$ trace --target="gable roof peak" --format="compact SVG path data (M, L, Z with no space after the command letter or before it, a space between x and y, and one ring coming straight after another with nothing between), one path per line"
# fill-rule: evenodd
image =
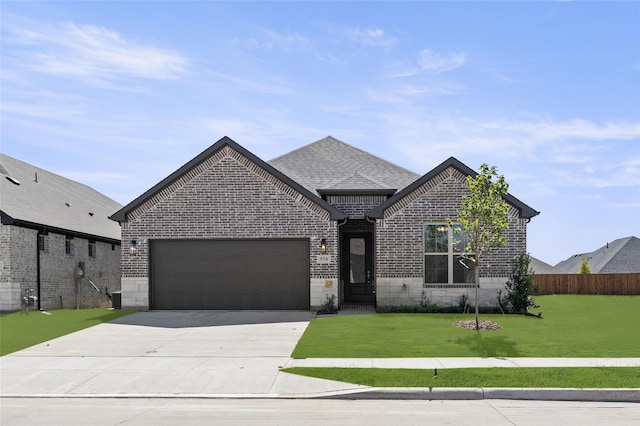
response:
M403 189L372 210L369 214L369 218L382 218L385 210L413 192L429 181L433 179L445 171L450 167L454 168L467 176L475 177L478 173L454 157L450 157L429 172L416 180L408 186ZM521 218L530 219L540 213L512 195L508 194L504 196L504 200L515 208L519 210Z
M120 222L125 222L129 213L177 181L187 173L197 167L219 151L228 147L232 149L276 178L329 212L332 220L342 219L345 215L337 209L316 196L298 183L258 157L227 136L226 135L164 179L124 207L112 215L109 219Z

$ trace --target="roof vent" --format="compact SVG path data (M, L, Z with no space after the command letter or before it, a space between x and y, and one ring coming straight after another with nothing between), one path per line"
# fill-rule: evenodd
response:
M22 183L15 178L11 176L5 176L7 180L8 180L15 185L19 185Z
M70 207L71 206L69 202L65 202L65 206Z
M94 216L94 213L92 212L87 213L91 216Z

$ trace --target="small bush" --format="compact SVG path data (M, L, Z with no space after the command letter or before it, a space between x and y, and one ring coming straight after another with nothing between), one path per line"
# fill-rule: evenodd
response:
M376 313L435 313L439 312L437 305L432 304L424 306L406 305L383 305L376 308Z
M461 313L460 307L458 305L446 306L439 306L435 304L431 304L426 306L406 305L381 305L377 306L376 311L378 313ZM479 312L485 314L492 314L501 313L497 307L485 306L479 306Z
M501 307L507 312L521 314L526 314L530 308L538 307L533 300L532 296L538 292L533 283L533 277L534 273L530 266L530 256L526 253L522 253L513 260L511 274L505 286L505 292L503 296L502 290L498 292L498 301Z
M329 313L333 313L337 312L337 309L335 304L336 296L333 294L329 295L326 295L325 300L326 301L322 304L321 311L322 312Z
M577 274L591 274L592 272L592 268L588 261L589 260L586 256L582 256L581 259L581 263L578 270Z

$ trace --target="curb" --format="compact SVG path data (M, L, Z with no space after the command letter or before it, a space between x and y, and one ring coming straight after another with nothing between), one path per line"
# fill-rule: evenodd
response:
M573 401L594 402L627 402L640 403L640 388L604 389L593 388L589 389L583 388L372 388L347 394L318 397L324 399L341 399L416 400L471 400L494 399L517 400Z
M331 392L300 394L25 394L1 395L2 398L47 399L96 399L100 398L111 399L321 399L344 400L484 400L482 399L557 401L608 402L640 403L640 388L591 389L575 388L367 388Z

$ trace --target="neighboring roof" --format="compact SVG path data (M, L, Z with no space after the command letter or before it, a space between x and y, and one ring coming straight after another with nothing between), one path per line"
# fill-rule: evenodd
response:
M127 214L164 189L204 161L222 149L228 146L298 192L322 208L329 212L332 220L345 219L344 213L329 204L269 164L265 162L226 136L214 144L150 189L127 205L112 215L110 218L115 221L122 222L127 220Z
M531 256L530 259L530 267L536 275L551 274L557 274L562 273L551 265Z
M450 167L454 168L465 175L475 177L478 173L453 157L451 157L438 166L411 184L388 199L369 213L369 217L374 218L382 218L385 210L405 197ZM530 207L510 194L507 194L504 198L509 204L518 209L520 213L520 217L529 219L539 214L539 212Z
M11 224L37 228L46 228L53 232L62 232L111 241L119 241L121 237L120 227L108 219L109 215L121 208L120 204L90 187L13 158L4 154L0 154L0 208L3 224Z
M342 191L347 190L397 190L405 187L417 179L419 175L376 156L331 137L327 137L269 161L268 163L299 183L313 193L334 189Z
M631 237L621 238L606 244L594 251L589 253L576 254L561 262L554 267L562 273L577 273L582 261L582 257L586 257L592 269L592 273L636 273L640 272L640 239L632 235Z

